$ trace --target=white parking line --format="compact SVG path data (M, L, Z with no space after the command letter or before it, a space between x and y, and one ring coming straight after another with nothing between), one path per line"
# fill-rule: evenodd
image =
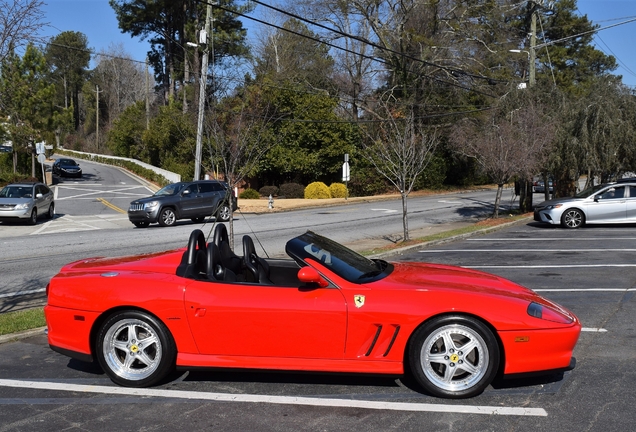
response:
M65 383L0 379L0 386L14 388L48 390L138 396L231 402L258 403L346 408L357 408L379 410L475 414L498 415L531 416L540 416L545 417L549 414L541 408L484 406L385 402L327 398L242 394L233 394L154 389L142 389L104 386L80 385Z
M539 237L535 238L470 238L465 240L470 241L512 241L516 242L531 241L539 241L543 242L552 241L605 241L609 240L613 241L620 240L636 240L636 237L606 237L584 238L576 238L572 237L560 238L542 238Z
M590 328L584 327L580 330L583 332L591 332L602 333L607 332L607 330L602 328Z
M476 269L517 269L524 268L522 269L543 268L590 268L613 267L623 268L630 267L636 267L636 264L584 264L578 265L568 264L567 266L561 265L508 265L510 266L502 265L494 265L472 266L461 266L465 268Z
M442 253L446 252L459 253L473 253L477 252L500 253L498 252L505 253L511 252L520 253L547 252L636 252L636 248L617 248L609 249L601 248L581 249L577 248L575 249L445 249L441 249L421 250L420 253Z

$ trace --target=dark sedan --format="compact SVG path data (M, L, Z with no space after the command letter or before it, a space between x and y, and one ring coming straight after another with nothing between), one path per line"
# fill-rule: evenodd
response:
M68 158L60 158L55 161L52 168L53 173L61 177L82 177L82 170L79 165L75 160Z

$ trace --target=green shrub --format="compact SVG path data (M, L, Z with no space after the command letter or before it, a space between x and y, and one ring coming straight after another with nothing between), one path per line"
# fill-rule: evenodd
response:
M340 183L332 183L329 187L330 193L332 198L346 198L348 195L347 187L344 184Z
M289 198L304 198L305 187L297 183L286 183L281 185L279 193L280 197Z
M271 196L273 197L277 196L279 192L279 188L275 186L264 186L259 189L259 194L264 197L269 197L269 195L273 195Z
M348 185L350 196L365 196L380 195L395 190L382 175L378 173L376 169L371 167L356 169L355 174L351 176L351 180Z
M310 184L305 188L304 199L327 199L331 198L331 195L329 187L327 187L325 183L321 182L314 182Z
M239 194L239 198L242 199L258 199L261 197L260 196L259 192L253 189L249 188L247 188Z

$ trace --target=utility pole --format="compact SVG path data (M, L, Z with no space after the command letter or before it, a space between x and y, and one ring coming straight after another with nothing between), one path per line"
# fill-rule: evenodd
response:
M536 81L536 54L535 50L536 42L536 31L537 9L537 4L533 2L533 8L531 18L531 27L530 44L529 57L530 55L529 64L529 86L531 87L535 85Z
M104 91L100 91L98 85L96 85L96 142L97 152L99 152L99 93Z
M145 101L146 121L146 125L148 131L149 129L150 116L149 101L149 78L148 61L148 57L146 57L145 62Z
M198 119L196 140L195 161L194 180L200 180L200 173L202 153L203 118L204 114L205 98L207 78L208 61L209 49L208 40L211 36L211 27L212 3L207 2L205 28L203 34L200 34L199 43L205 44L205 48L202 61L200 81Z

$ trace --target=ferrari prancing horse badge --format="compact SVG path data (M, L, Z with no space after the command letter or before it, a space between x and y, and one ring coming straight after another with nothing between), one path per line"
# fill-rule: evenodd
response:
M359 308L363 306L365 302L365 296L363 295L354 295L354 303L357 308Z

